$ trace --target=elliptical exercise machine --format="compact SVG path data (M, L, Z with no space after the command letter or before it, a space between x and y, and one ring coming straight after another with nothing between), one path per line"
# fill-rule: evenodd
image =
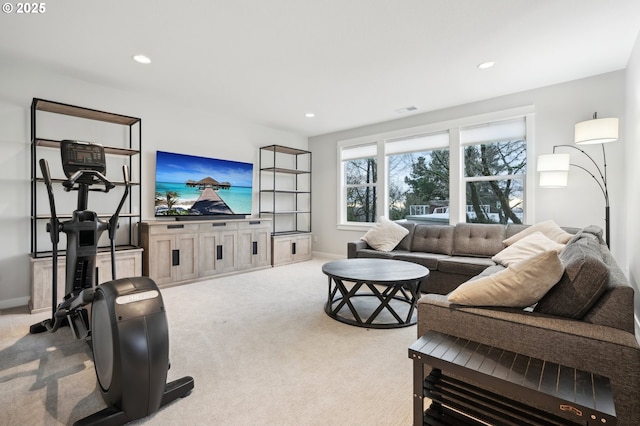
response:
M62 166L67 179L61 183L66 191L78 190L77 207L70 220L62 222L57 218L51 178L47 161L42 158L39 163L47 190L52 217L46 227L52 243L53 276L52 281L52 318L30 326L30 334L47 331L54 332L64 325L69 325L75 338L88 340L92 347L96 374L101 392L109 407L76 422L75 425L119 425L147 416L175 399L186 396L194 387L194 378L187 376L167 384L166 380L169 367L169 344L167 319L161 294L155 282L147 277L116 278L115 253L115 240L120 212L129 193L130 184L128 166L123 166L125 191L115 212L108 221L101 220L96 213L87 209L89 191L108 192L116 186L106 178L106 160L103 146L95 143L64 140L61 144ZM108 231L110 243L112 280L98 285L95 268L98 240L104 231ZM61 231L67 235L65 294L64 300L57 304L57 278L58 246Z

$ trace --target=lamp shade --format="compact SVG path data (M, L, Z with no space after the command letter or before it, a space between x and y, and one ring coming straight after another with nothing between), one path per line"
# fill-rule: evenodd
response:
M557 188L566 187L568 180L568 171L548 171L546 172L540 172L539 183L539 187L553 188Z
M569 171L570 165L570 154L544 154L538 156L537 165L537 172L551 172L562 171L564 172Z
M575 143L580 145L587 144L599 144L616 141L618 138L618 118L598 118L581 122L575 124Z

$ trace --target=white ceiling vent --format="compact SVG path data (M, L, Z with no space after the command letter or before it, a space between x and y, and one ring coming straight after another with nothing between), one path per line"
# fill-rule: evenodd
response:
M395 110L396 113L401 114L418 110L419 109L415 106L406 106L408 107L399 108Z

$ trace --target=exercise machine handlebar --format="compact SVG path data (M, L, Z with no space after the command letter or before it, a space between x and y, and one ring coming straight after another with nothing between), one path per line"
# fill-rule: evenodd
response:
M129 173L129 169L127 165L123 165L123 179L125 188L124 193L116 210L109 220L109 233L111 256L112 261L111 264L112 280L116 280L115 244L115 240L119 217L122 208L129 194L130 186L131 186Z

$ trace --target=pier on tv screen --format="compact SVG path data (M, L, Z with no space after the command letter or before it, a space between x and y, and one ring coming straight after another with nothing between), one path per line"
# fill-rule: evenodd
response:
M250 215L252 210L253 163L242 162L161 151L157 151L156 158L155 207L155 216L206 216L229 215Z

